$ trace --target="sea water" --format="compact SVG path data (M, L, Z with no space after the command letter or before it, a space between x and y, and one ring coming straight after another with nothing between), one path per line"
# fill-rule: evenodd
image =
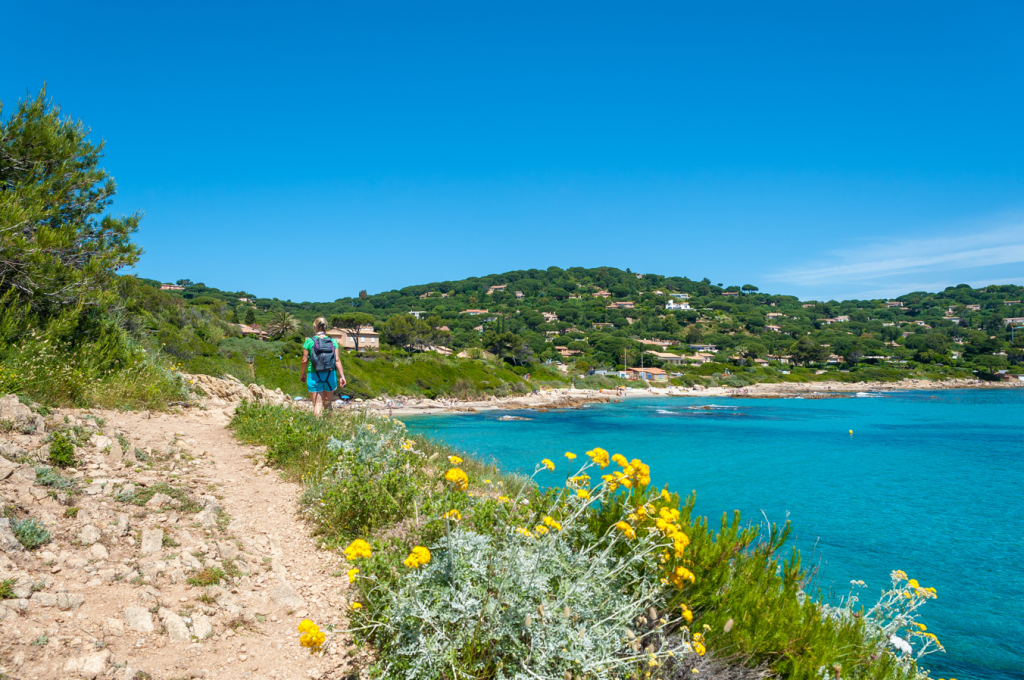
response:
M889 572L900 568L924 585L937 588L939 597L922 607L923 621L947 649L924 659L934 678L1021 680L1024 676L1024 390L945 390L860 395L830 399L641 398L571 410L547 412L513 411L531 421L499 421L500 412L405 419L411 431L435 436L512 471L531 473L543 457L559 463L551 481L564 476L567 450L579 455L596 446L649 463L653 481L681 494L697 490L697 513L709 516L716 527L722 514L738 508L747 522L792 522L804 565L818 568L815 586L835 598L849 592L851 579L864 580L860 603L871 605L889 584Z

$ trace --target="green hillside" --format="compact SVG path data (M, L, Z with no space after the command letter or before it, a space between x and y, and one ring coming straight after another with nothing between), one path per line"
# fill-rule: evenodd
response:
M571 364L575 371L640 365L662 367L695 381L705 377L727 378L741 384L763 380L807 379L826 369L833 379L896 379L912 374L937 378L975 373L988 378L998 371L1020 372L1024 351L1024 338L1007 319L1024 316L1022 286L1008 285L974 289L964 283L937 293L915 292L890 300L802 301L792 296L762 293L753 285L724 286L682 277L635 273L609 267L560 269L555 267L433 283L324 303L285 301L191 284L173 294L189 306L200 306L221 316L267 324L286 313L299 321L299 332L318 315L331 319L355 312L368 314L380 332L385 353L408 354L416 342L443 344L456 350L480 346L511 364L528 366L560 361ZM716 351L714 363L678 367L646 351L693 356L693 345L713 345ZM665 309L671 303L689 305L689 309ZM653 345L645 339L668 343L667 347ZM467 314L465 310L487 310L479 314ZM421 312L419 322L409 312Z

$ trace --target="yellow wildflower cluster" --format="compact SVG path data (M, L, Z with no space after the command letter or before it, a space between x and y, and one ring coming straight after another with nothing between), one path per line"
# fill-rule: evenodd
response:
M545 516L542 521L546 526L554 529L560 531L562 528L561 524L549 516Z
M452 482L455 488L460 491L465 491L468 487L468 477L464 471L456 467L449 470L445 473L445 479L450 482Z
M357 568L353 568L348 570L347 574L350 583L354 583L360 570Z
M462 518L460 511L457 509L453 509L444 514L444 518L447 519L457 521L461 520Z
M458 465L462 463L464 461L460 457L453 455L449 456L448 457L449 462L453 465Z
M569 452L567 452L564 454L567 459L571 461L575 459L576 458L576 454Z
M541 465L550 471L553 471L555 468L555 464L551 460L547 459L542 459Z
M426 547L418 546L413 548L410 554L403 562L404 565L410 568L415 569L430 563L431 557L430 551Z
M686 622L688 624L692 623L693 619L693 613L690 607L686 604L681 604L681 614L683 618Z
M614 491L620 486L630 489L634 487L641 488L645 487L651 483L649 466L636 459L628 462L622 454L616 454L610 459L624 469L602 477L609 491Z
M609 465L609 455L607 451L601 448L596 448L585 453L592 461L603 469Z
M311 620L305 619L298 626L298 630L301 634L300 639L300 646L310 649L311 655L319 652L325 641L325 636Z
M344 551L346 558L351 561L362 558L367 558L371 557L371 547L364 539L354 539Z
M693 636L691 645L695 653L696 653L700 656L704 656L706 649L703 633L695 633Z

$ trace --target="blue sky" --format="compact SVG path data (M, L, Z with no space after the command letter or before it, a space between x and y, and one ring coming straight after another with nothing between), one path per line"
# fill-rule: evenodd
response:
M136 272L162 281L181 278L282 299L320 300L515 269L603 265L738 284L809 298L883 297L958 283L1024 282L1024 80L1024 42L1018 38L1024 10L1020 3L567 3L104 3L23 3L6 8L0 95L6 109L44 83L66 114L81 118L108 142L105 164L119 182L116 212L146 211L137 240L146 250Z

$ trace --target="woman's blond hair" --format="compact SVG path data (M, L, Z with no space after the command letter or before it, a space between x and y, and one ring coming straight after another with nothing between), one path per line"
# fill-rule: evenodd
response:
M313 323L315 332L320 333L326 331L328 326L328 321L323 317L317 317Z

